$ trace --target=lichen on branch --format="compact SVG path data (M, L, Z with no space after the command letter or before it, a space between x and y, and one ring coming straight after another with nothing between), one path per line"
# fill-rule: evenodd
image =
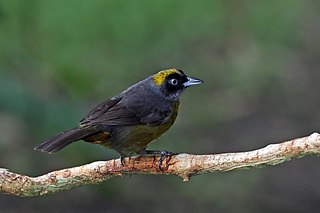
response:
M133 174L174 175L180 176L184 181L188 181L191 176L207 173L222 172L239 169L250 168L258 168L271 165L276 165L295 158L299 158L308 155L320 154L320 134L314 133L307 137L303 137L276 144L271 144L263 148L247 152L229 153L206 155L181 154L169 157L164 160L162 166L162 170L159 170L158 165L159 156L126 158L124 167L121 163L119 159L104 161L99 161L76 167L54 171L37 177L31 177L11 172L6 169L0 168L0 193L9 194L23 197L38 196L55 193L84 185L101 183L113 177Z

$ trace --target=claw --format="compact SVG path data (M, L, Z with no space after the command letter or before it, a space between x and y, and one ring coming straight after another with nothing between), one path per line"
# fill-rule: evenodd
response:
M158 162L158 166L159 170L163 171L161 170L163 170L162 165L163 160L168 156L176 155L177 154L169 151L163 150L161 151L160 152L160 158Z
M147 155L151 154L156 155L160 155L160 158L158 162L158 166L159 170L163 170L162 166L162 162L164 161L167 156L177 155L176 154L178 153L169 152L171 151L161 150L162 151L154 150L141 150L138 154L143 156L149 154Z

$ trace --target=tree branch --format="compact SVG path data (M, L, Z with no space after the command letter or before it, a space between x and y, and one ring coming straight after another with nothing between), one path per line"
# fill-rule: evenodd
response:
M119 159L104 161L99 161L76 167L54 171L44 175L36 177L31 177L14 173L0 167L0 192L2 193L25 197L30 196L37 196L50 194L89 184L97 184L105 181L113 177L134 174L155 174L176 175L181 177L184 181L188 181L191 176L200 174L218 172L224 172L232 170L250 168L258 168L269 165L276 165L295 158L299 158L308 155L320 154L320 134L314 133L307 137L300 138L277 144L271 144L263 148L257 150L245 152L207 155L201 155L181 154L167 158L162 164L163 170L159 170L157 164L159 157L139 157L127 158L123 167Z

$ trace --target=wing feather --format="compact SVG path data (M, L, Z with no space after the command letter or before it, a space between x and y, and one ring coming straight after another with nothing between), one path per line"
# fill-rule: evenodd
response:
M105 101L98 105L89 112L87 116L80 121L80 125L136 125L145 124L151 126L156 126L165 123L170 117L170 113L172 110L170 104L165 104L161 108L154 102L150 102L147 104L143 104L138 101L130 102L130 103L122 101L124 99L121 97L116 97L109 100Z

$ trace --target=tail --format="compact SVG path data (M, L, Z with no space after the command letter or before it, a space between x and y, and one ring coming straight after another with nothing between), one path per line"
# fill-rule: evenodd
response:
M54 153L60 150L70 144L76 141L80 140L93 134L97 132L91 129L81 127L77 127L75 128L74 128L58 134L45 140L45 141L38 145L34 147L35 150L39 150L44 152L53 153Z

